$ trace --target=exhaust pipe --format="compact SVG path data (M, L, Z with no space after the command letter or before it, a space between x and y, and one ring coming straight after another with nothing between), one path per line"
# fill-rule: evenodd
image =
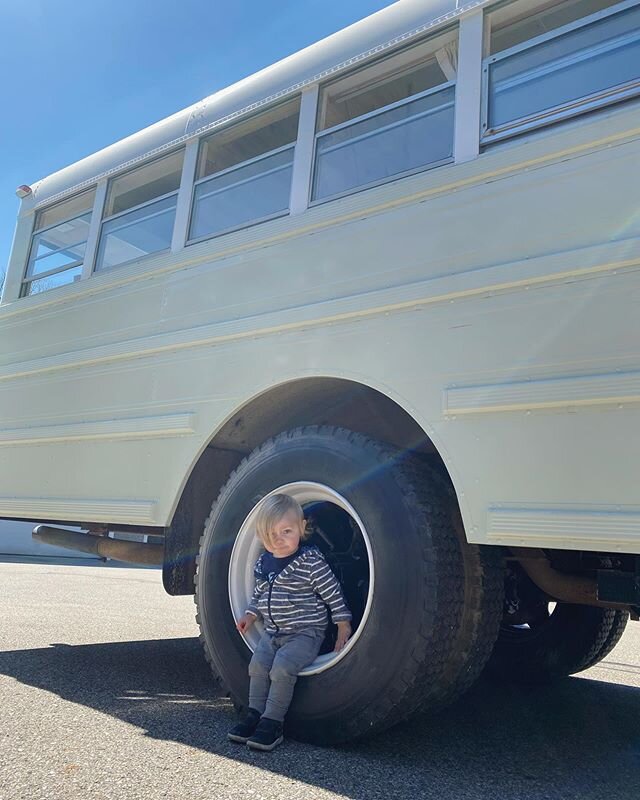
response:
M32 536L35 540L51 545L129 563L158 566L163 564L164 556L164 545L133 542L112 539L105 536L97 536L74 532L46 525L37 525L33 531Z
M567 575L556 570L549 563L544 551L530 548L518 548L512 550L513 555L530 578L544 593L558 601L574 604L594 606L622 610L631 610L631 605L604 601L598 599L598 587L596 579L584 576Z

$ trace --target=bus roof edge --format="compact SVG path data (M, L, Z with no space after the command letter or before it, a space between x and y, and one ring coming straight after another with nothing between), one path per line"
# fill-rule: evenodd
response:
M274 102L362 60L421 34L445 25L466 12L485 5L493 0L400 0L390 6L235 83L190 106L56 172L32 185L36 207L61 199L93 184L99 180L132 167L137 163L171 150L193 137Z

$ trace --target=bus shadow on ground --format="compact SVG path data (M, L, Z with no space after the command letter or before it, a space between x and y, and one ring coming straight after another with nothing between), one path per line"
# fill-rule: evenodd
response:
M270 754L255 753L227 741L226 732L236 717L230 701L214 687L197 638L86 645L54 644L47 648L0 652L0 673L144 729L151 738L176 742L256 766L352 798L418 798L422 797L481 798L637 798L640 784L640 689L579 678L570 678L554 686L527 689L495 685L484 678L455 705L435 715L419 717L372 738L329 751L292 741ZM629 665L615 663L621 672Z

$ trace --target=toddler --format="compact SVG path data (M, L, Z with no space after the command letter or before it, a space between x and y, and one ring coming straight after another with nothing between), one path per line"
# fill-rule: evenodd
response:
M319 549L315 547L301 544L306 535L306 524L302 508L294 498L284 494L275 494L265 500L257 515L256 532L266 551L258 560L254 568L255 590L245 613L235 627L245 634L259 616L263 619L265 629L249 664L249 707L246 717L228 733L231 741L245 743L251 748L270 751L283 741L283 722L291 701L298 674L316 658L323 642L328 621L327 606L338 629L335 651L341 651L351 634L351 614L345 603L339 583Z

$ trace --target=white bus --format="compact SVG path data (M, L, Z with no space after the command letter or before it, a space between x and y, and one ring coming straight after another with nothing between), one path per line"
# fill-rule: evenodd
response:
M162 565L164 585L169 594L194 594L205 654L237 703L247 703L247 663L257 640L234 629L252 588L252 565L260 550L252 527L258 505L270 493L288 491L304 505L317 543L341 580L355 617L354 636L340 655L331 655L331 638L299 683L289 719L290 733L315 742L338 742L369 733L459 696L486 666L510 680L543 681L586 669L609 653L640 604L640 214L640 2L636 0L402 1L88 158L18 191L23 198L0 310L1 518L41 520L40 539ZM164 536L162 546L109 540L114 530ZM87 534L56 531L63 524L80 526Z

